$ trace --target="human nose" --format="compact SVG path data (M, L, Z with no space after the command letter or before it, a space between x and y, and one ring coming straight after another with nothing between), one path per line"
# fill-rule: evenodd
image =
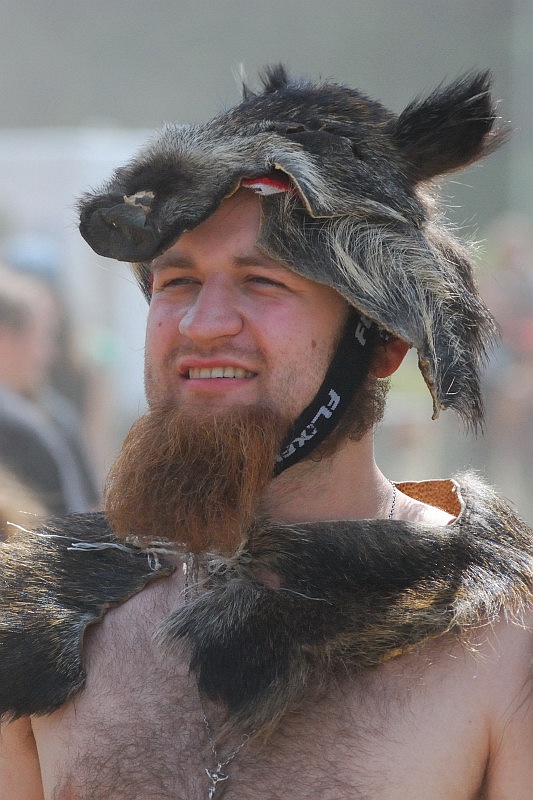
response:
M227 336L234 336L242 330L243 320L236 303L236 299L231 289L218 282L206 282L201 286L192 303L181 318L179 325L179 332L184 336L194 341L201 342Z

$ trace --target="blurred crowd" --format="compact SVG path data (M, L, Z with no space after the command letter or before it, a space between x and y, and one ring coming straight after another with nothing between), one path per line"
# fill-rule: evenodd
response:
M484 389L487 412L487 435L484 439L484 459L491 473L495 475L508 495L517 498L521 512L533 522L533 497L528 477L533 464L533 224L528 217L514 214L503 216L496 221L488 233L485 269L482 273L481 289L500 327L502 342L488 365Z
M0 535L8 536L11 524L32 528L43 517L97 509L100 504L100 478L91 447L90 427L93 374L89 366L77 357L72 320L58 290L57 273L44 254L27 249L22 240L7 247L0 265Z

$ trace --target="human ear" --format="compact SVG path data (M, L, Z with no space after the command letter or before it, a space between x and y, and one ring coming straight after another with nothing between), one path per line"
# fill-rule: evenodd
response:
M393 374L400 366L409 348L409 344L397 337L390 337L385 343L376 347L371 373L377 378L386 378Z

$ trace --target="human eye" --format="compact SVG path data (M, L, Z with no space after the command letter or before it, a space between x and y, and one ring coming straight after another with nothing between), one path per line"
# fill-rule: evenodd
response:
M269 275L252 275L249 279L250 283L260 286L269 287L282 289L286 288L286 284L282 281Z
M199 282L191 276L180 273L177 274L173 272L165 271L163 272L154 274L154 279L153 288L154 292L158 292L186 287Z

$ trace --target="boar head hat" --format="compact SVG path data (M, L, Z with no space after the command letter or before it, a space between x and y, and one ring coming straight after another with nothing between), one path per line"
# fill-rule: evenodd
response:
M256 93L244 86L242 102L203 124L168 125L99 191L87 194L80 200L80 232L97 254L132 263L137 279L148 297L150 289L150 261L214 212L223 200L243 186L289 187L289 191L263 193L259 248L297 273L336 289L356 310L388 335L399 337L418 351L419 368L432 395L434 418L442 408L453 407L467 424L475 428L483 416L479 384L480 369L497 331L493 320L477 291L470 252L445 225L436 200L435 178L473 163L500 144L506 131L495 129L496 113L490 94L490 75L484 71L470 74L413 102L398 116L359 91L329 82L290 81L282 65L265 69L262 92Z

